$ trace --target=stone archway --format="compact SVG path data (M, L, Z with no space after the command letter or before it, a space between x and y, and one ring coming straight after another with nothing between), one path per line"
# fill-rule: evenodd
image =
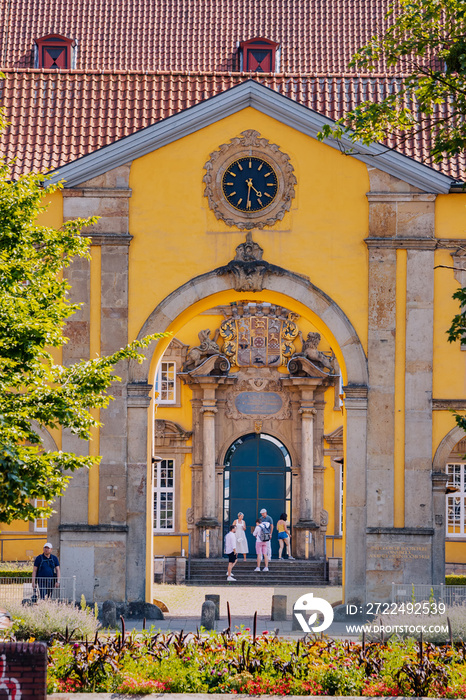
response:
M453 449L459 441L465 438L466 434L460 427L455 426L441 441L435 453L433 461L433 472L445 472L445 466Z
M346 372L345 400L347 433L346 458L346 513L345 524L346 540L351 546L351 556L346 556L345 568L346 588L346 599L352 602L364 600L362 586L366 573L366 491L365 487L366 461L368 371L366 356L357 332L344 312L329 296L310 282L309 278L271 264L262 259L262 250L248 234L246 242L237 247L235 258L226 265L192 279L165 297L149 316L138 334L139 339L153 333L165 331L192 305L225 292L260 292L268 290L283 296L283 304L289 297L299 302L321 321L333 336L341 352ZM150 362L140 364L131 361L129 371L128 396L128 433L142 437L148 433L149 380ZM128 469L131 474L142 476L144 466L147 462L146 442L133 439L128 442ZM153 347L142 350L149 361L153 353ZM139 538L142 527L138 527Z

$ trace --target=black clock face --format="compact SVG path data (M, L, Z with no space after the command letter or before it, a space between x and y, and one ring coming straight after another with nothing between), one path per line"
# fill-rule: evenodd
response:
M233 161L224 173L222 180L222 189L225 197L229 204L236 209L243 212L255 212L263 210L273 202L277 194L278 188L278 181L276 173L270 164L258 157L246 156Z

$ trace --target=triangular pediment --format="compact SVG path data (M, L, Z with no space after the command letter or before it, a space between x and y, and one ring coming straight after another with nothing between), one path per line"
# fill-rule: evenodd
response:
M145 155L204 128L244 109L250 107L290 127L315 139L325 124L335 124L332 120L285 96L253 80L249 80L200 103L74 161L52 173L52 181L66 180L66 187L73 187ZM453 179L400 153L377 143L368 146L358 143L352 157L410 184L425 192L436 193L448 193ZM343 135L339 142L328 138L323 142L333 149L354 149L356 145Z

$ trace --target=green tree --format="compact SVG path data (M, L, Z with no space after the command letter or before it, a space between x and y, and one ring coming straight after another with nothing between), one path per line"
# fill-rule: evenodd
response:
M324 126L319 138L332 136L338 139L345 135L354 142L370 143L394 137L398 145L414 134L426 131L430 134L432 141L431 155L434 162L439 162L445 157L456 155L464 150L466 143L466 2L462 0L399 0L392 5L388 15L388 27L353 56L350 66L364 72L372 72L378 69L382 60L401 78L394 91L378 102L363 102L349 112L333 126Z
M50 194L60 186L49 184L44 175L30 174L12 182L8 164L0 161L0 521L9 523L14 519L31 519L50 516L51 508L34 508L30 500L37 498L50 503L63 492L70 477L63 473L97 464L100 458L42 449L39 428L66 428L84 440L89 440L91 428L99 423L91 416L91 409L106 407L111 398L108 393L111 382L120 379L113 374L116 363L131 358L144 359L137 349L166 334L156 334L131 344L109 356L78 362L68 368L54 362L50 349L59 348L68 341L63 334L65 322L80 306L70 303L68 296L69 285L61 274L75 256L88 257L89 239L79 235L82 227L92 224L96 219L68 221L59 230L37 224L37 217L43 210L44 195Z
M319 138L331 137L339 139L344 135L354 143L361 142L367 145L375 141L395 140L397 146L415 134L428 132L432 144L430 154L434 163L458 154L466 149L466 0L398 0L391 8L387 16L388 28L370 41L353 56L350 66L361 71L375 71L383 60L401 80L396 81L399 88L377 103L363 102L349 112L332 127L327 125L321 131ZM449 342L461 341L466 344L466 288L461 288L452 296L460 302L460 311L454 318L447 332ZM466 417L454 412L457 424L466 431Z

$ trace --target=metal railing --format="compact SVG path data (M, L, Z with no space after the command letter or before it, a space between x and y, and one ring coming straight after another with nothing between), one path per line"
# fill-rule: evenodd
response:
M32 578L8 577L0 577L0 607L7 607L9 603L20 603L25 602L32 603L37 602L36 598L40 600L40 592L36 583L36 590L34 591L32 585ZM60 586L51 590L50 598L57 601L75 603L76 601L76 576L71 577L61 577Z
M445 603L446 606L461 605L466 605L466 585L462 586L451 586L443 584L436 585L420 584L398 584L392 583L391 602L395 603L410 602L420 602L432 600Z
M183 557L184 550L183 545L183 537L188 537L188 540L187 575L188 580L190 580L191 562L191 533L167 533L156 533L154 537L180 537L180 553ZM162 558L163 555L155 555L155 557ZM162 574L165 578L165 569Z

